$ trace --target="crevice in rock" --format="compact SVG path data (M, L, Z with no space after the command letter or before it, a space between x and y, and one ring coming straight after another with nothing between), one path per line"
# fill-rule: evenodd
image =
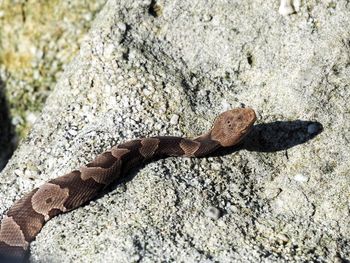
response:
M152 0L148 10L149 14L153 16L154 17L158 17L162 15L163 9L161 5L154 0Z
M14 126L12 125L8 103L6 97L6 86L4 82L0 78L0 172L4 168L6 164L12 155L15 148L15 139Z

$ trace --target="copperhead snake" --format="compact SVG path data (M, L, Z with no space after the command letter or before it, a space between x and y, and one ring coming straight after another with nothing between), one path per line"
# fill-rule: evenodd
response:
M203 157L222 147L229 147L237 144L249 133L256 119L256 114L252 108L238 108L221 113L216 119L210 131L193 139L169 136L144 138L132 140L115 146L99 155L91 162L77 170L51 180L28 193L14 203L2 219L0 226L0 262L22 262L28 255L30 242L34 240L46 222L55 216L76 209L95 197L115 180L121 178L133 167L155 158L161 158L169 156Z

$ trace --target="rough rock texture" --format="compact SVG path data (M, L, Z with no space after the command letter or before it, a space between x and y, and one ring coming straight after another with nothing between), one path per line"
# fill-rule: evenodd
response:
M216 114L227 108L245 104L257 110L259 123L239 151L230 150L204 159L172 158L155 162L131 174L128 181L113 187L102 197L79 209L49 221L31 246L31 262L152 262L157 261L216 262L249 261L258 262L297 261L339 262L350 259L350 225L349 216L350 179L349 175L350 83L350 4L346 1L304 1L298 13L283 17L278 12L279 3L275 1L114 1L108 2L98 17L78 56L66 69L30 135L21 145L1 175L0 208L1 215L22 194L45 181L74 169L116 143L140 136L173 134L187 136L196 135L207 130Z

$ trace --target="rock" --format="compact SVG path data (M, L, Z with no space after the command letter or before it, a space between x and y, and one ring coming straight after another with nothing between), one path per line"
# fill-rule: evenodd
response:
M346 260L350 259L349 236L349 151L348 147L350 124L349 108L350 64L350 11L345 0L338 1L331 7L321 1L304 3L297 15L282 20L273 1L233 1L229 3L218 1L160 1L110 0L98 15L77 56L65 69L30 134L22 143L0 176L0 214L4 213L12 203L26 192L48 180L77 168L91 160L99 153L120 142L143 136L163 135L194 136L206 132L217 114L227 107L249 106L257 111L258 123L239 148L225 151L202 160L193 158L169 158L154 162L129 175L130 180L110 188L103 196L78 209L50 220L31 245L31 262L128 262L132 261L221 262L276 262L287 261L304 262ZM213 220L206 213L208 206L222 209L218 219ZM175 112L182 120L176 125L170 125L169 118ZM293 179L296 174L308 175L305 184ZM30 178L25 175L25 170L30 170ZM154 91L145 94L145 89Z
M301 0L280 0L280 2L279 13L284 16L290 15L295 13L299 11L301 6Z
M206 213L207 217L211 218L211 219L215 220L219 219L221 215L221 211L218 208L211 206L209 208L208 206Z
M302 174L297 174L294 176L294 180L300 182L306 182L310 179L308 177Z
M173 114L170 120L170 124L174 125L178 124L179 116L177 114Z
M296 11L295 10L292 4L292 0L281 0L280 2L279 13L284 16L292 14Z

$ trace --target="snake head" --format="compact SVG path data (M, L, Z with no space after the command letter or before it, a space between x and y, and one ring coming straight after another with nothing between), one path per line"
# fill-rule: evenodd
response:
M253 109L249 108L237 108L222 113L217 117L215 121L212 129L210 133L211 139L219 142L221 146L226 147L232 146L236 144L242 140L250 131L253 125L256 120L256 115Z

